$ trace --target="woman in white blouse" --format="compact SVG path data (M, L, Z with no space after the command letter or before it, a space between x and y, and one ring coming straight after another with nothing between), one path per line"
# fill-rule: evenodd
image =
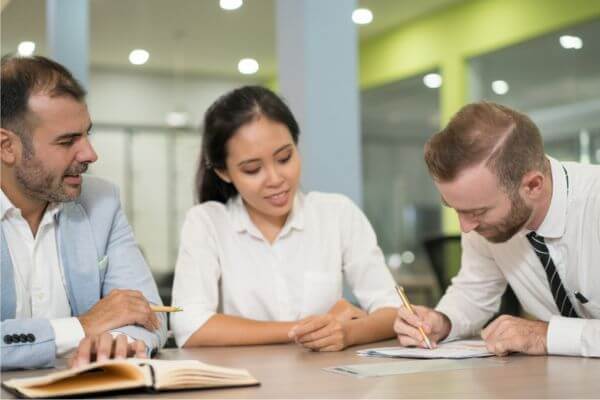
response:
M173 302L185 310L172 315L171 323L178 346L242 345L295 342L304 347L320 351L337 351L349 346L394 337L393 325L399 301L394 291L394 283L369 222L358 207L343 195L312 192L303 195L298 189L302 162L297 147L299 128L290 110L278 96L266 88L249 86L237 89L219 98L206 112L200 163L196 179L199 204L189 210L183 226L173 288ZM348 282L360 304L360 309L342 299L343 278Z

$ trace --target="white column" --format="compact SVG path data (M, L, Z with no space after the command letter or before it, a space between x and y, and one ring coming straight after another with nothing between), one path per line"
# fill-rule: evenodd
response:
M89 77L89 0L46 0L46 12L47 38L49 53L49 57L65 66L84 87L88 87Z
M276 20L279 82L281 93L287 101L298 120L301 128L300 151L303 158L303 189L342 193L353 199L358 205L362 205L362 170L358 68L358 50L357 29L351 18L353 11L356 7L356 0L277 0Z

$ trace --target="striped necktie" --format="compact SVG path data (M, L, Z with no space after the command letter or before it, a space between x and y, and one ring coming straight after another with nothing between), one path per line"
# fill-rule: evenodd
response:
M565 289L551 257L547 246L545 243L544 237L538 235L534 232L530 232L527 237L534 249L536 254L544 267L552 294L556 304L562 316L567 317L579 318L571 302L568 297Z

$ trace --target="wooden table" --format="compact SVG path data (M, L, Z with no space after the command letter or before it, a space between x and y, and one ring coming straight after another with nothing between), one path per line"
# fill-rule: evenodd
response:
M321 368L345 364L395 362L399 360L360 357L355 355L357 348L376 347L395 345L394 340L367 346L356 347L335 353L316 353L305 351L293 345L280 345L197 349L189 350L168 349L161 352L160 359L198 359L208 363L249 369L253 375L261 381L262 385L255 387L160 393L156 397L183 398L406 398L598 398L600 394L600 359L549 356L543 357L514 355L503 359L507 363L500 367L444 371L373 378L359 378L326 372ZM15 371L2 373L3 380L15 377L34 376L51 370L38 371ZM2 390L1 398L12 398L11 394ZM149 397L148 392L126 397Z

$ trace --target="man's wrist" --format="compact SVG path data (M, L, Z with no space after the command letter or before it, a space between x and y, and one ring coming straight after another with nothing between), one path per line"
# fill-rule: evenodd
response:
M549 323L544 321L538 321L541 325L541 333L538 337L539 342L539 346L543 349L543 354L547 355L548 353L548 349L547 342Z
M102 332L96 332L93 328L93 324L90 324L89 320L88 319L85 315L82 315L77 317L78 320L85 334L85 336L94 336L100 333Z
M439 341L441 342L442 341L446 339L451 331L452 327L452 325L451 321L447 315L443 313L438 311L442 319L442 327L443 327Z

